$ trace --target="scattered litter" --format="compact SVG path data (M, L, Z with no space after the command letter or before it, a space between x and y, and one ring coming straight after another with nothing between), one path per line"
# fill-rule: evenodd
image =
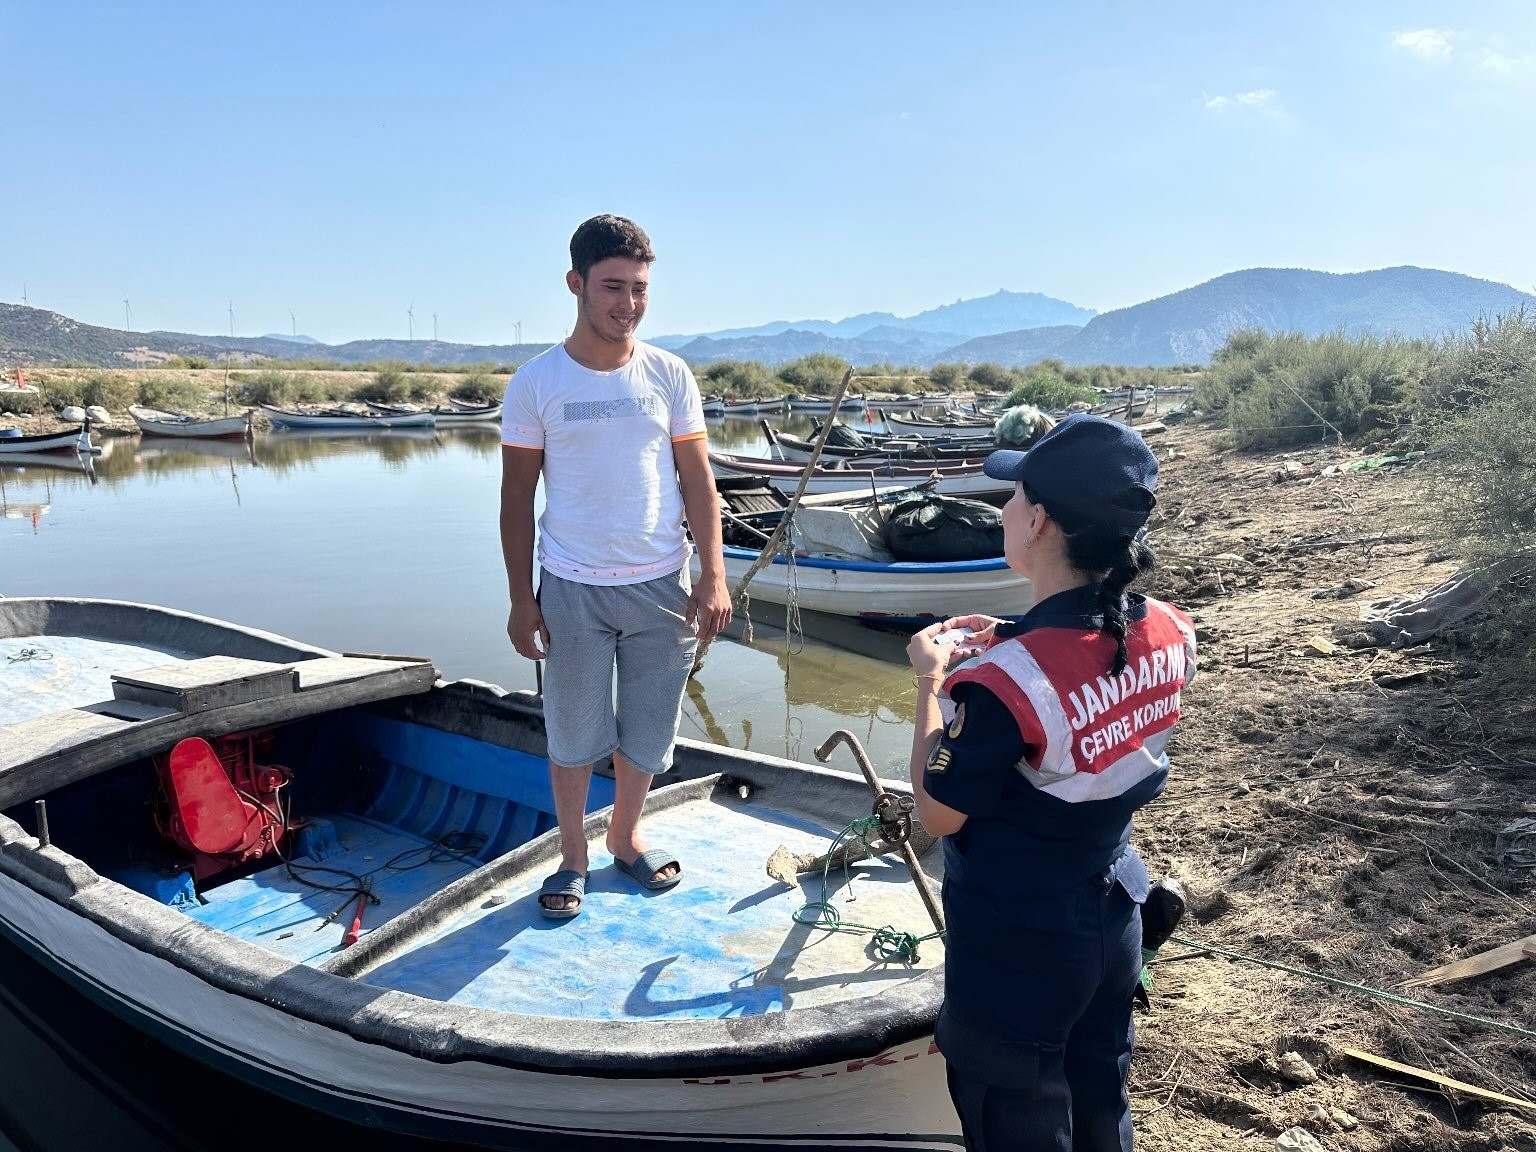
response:
M1335 636L1364 632L1374 638L1376 644L1398 648L1419 644L1477 614L1493 590L1494 585L1479 569L1458 573L1434 588L1418 596L1374 602L1362 609L1360 622L1346 622L1335 627Z
M1309 1132L1304 1128L1297 1126L1282 1132L1276 1140L1276 1148L1282 1152L1326 1152L1323 1145Z
M1343 599L1371 589L1377 587L1376 583L1365 579L1352 577L1336 587L1317 591L1312 594L1312 599Z
M1359 1119L1350 1113L1340 1108L1332 1108L1329 1113L1330 1118L1339 1128L1347 1131L1358 1127L1360 1123Z
M1286 1051L1276 1061L1277 1072L1283 1079L1296 1084L1313 1084L1319 1079L1318 1074L1308 1061L1295 1051Z
M54 659L51 651L38 647L25 647L7 658L9 663L16 663L38 661L48 661Z
M1287 460L1274 472L1274 480L1278 482L1299 479L1316 474L1316 469L1309 465L1293 460Z
M1336 655L1341 650L1339 646L1320 636L1313 636L1308 639L1307 644L1309 650L1313 655L1330 656Z
M1494 855L1497 863L1506 868L1517 869L1536 868L1536 818L1520 818L1508 825L1497 833Z
M1150 435L1166 432L1167 428L1166 424L1159 422L1154 422L1137 426L1136 430L1144 437Z

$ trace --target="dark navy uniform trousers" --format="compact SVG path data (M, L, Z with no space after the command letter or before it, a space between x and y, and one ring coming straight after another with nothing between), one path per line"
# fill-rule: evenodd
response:
M997 894L946 883L944 894L949 930L946 948L946 1000L937 1027L937 1042L949 1065L949 1087L970 1152L1130 1152L1134 1138L1126 1085L1133 1043L1132 996L1141 968L1141 904L1149 884L1141 859L1131 849L1104 872L1064 892L999 899Z

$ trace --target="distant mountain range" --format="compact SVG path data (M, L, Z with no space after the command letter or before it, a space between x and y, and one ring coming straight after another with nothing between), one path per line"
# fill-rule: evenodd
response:
M926 367L945 362L1027 364L1052 356L1071 364L1164 365L1205 362L1233 329L1250 327L1315 334L1336 331L1433 337L1464 328L1476 319L1525 307L1536 310L1536 297L1505 285L1450 272L1408 266L1343 274L1298 269L1247 269L1163 297L1101 315L1038 293L1003 292L939 307L904 318L888 313L867 313L837 321L775 322L750 328L652 338L696 365L738 358L776 365L817 351L861 365L885 363ZM162 332L135 333L83 324L57 313L0 303L0 364L75 363L109 366L156 363L176 355L253 361L302 357L347 363L392 360L450 366L479 363L520 364L548 345L470 345L421 340L361 340L333 346L294 336L231 337Z

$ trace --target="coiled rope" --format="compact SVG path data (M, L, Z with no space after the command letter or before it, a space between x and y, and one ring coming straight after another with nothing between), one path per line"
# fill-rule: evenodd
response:
M871 935L873 951L880 962L900 961L909 964L919 963L920 944L944 936L944 931L935 931L921 936L886 925L878 927L843 920L837 909L830 903L828 890L830 866L838 851L857 838L873 856L872 835L880 833L881 821L875 814L852 820L835 838L825 858L822 870L820 899L802 905L792 914L795 922L829 931ZM844 883L851 882L850 866L846 852L843 858Z

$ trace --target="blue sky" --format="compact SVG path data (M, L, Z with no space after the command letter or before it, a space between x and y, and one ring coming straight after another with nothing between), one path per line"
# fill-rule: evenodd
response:
M631 215L649 231L659 255L646 329L651 335L883 309L903 314L1002 288L1041 291L1099 311L1134 303L1244 266L1279 265L1346 271L1413 262L1536 288L1531 189L1536 186L1536 6L1526 2L1409 3L777 4L433 3L89 4L0 2L4 181L0 183L0 297L120 328L130 298L134 327L224 333L232 301L238 334L298 330L328 341L405 335L412 306L417 335L475 342L552 341L567 332L572 309L562 281L573 226L601 210Z

